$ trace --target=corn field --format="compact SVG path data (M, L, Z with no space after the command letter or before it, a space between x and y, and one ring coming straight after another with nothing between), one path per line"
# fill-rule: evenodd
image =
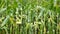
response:
M60 0L0 0L0 34L60 34Z

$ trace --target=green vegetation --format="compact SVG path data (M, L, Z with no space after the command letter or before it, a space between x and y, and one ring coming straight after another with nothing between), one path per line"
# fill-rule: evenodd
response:
M60 34L60 0L0 0L0 34Z

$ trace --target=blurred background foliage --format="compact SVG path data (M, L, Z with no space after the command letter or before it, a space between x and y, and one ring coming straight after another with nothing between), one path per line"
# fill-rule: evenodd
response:
M60 0L0 0L0 34L60 34Z

